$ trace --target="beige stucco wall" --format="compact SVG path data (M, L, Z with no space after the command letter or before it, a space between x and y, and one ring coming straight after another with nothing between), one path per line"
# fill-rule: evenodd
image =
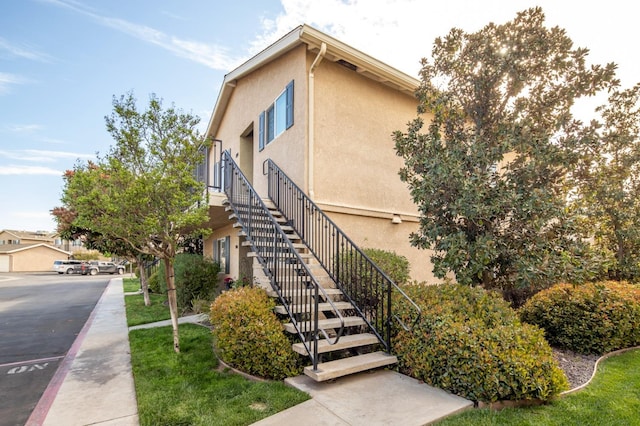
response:
M331 62L323 62L315 74L315 104L314 183L314 201L330 215L349 237L360 246L394 251L406 257L411 262L411 274L413 279L431 282L435 280L431 272L430 251L416 249L410 245L409 234L418 229L418 213L406 185L400 179L398 173L403 164L402 159L396 155L392 135L395 130L405 131L408 122L417 116L417 101L414 96L394 89L365 77L341 65ZM395 225L391 220L396 214L403 222Z
M262 173L263 160L270 158L283 167L297 180L304 179L306 151L306 95L305 46L299 46L258 70L237 81L215 138L223 140L223 150L230 149L234 160L239 164L244 163L239 153L247 151L241 149L241 143L246 143L246 138L241 137L249 127L253 127L253 170L252 183L258 193L266 197L267 189L266 177ZM294 80L294 125L272 141L260 153L258 144L259 124L259 115L268 108L285 89L287 84Z
M46 271L52 271L52 267L55 260L66 259L67 257L64 253L44 246L41 246L30 249L24 250L9 254L10 259L9 263L11 272L23 272Z
M412 264L412 278L420 280L432 280L429 253L410 247L409 233L417 228L418 215L405 184L400 181L398 173L403 164L402 159L395 154L392 132L396 130L406 131L406 124L416 116L417 101L413 95L394 89L327 59L323 60L315 71L313 98L315 112L314 117L313 172L311 181L308 176L309 158L309 100L308 71L316 56L302 45L237 81L214 137L223 141L223 149L230 150L236 162L242 166L247 163L247 155L253 157L250 181L261 196L267 197L267 178L263 174L263 162L270 157L299 186L308 193L312 185L314 200L328 213L335 216L339 225L356 243L369 247L395 251L407 257ZM294 125L267 145L263 151L258 150L259 114L275 101L291 80L294 80ZM205 255L212 256L214 240L231 235L231 255L230 276L237 280L241 270L238 257L240 242L235 228L226 227L215 231L205 242ZM254 131L250 153L247 149L247 129ZM394 225L390 222L395 214L403 218L402 224Z
M411 201L405 184L400 181L398 173L403 164L402 159L395 154L392 132L396 130L406 131L407 122L416 117L417 102L414 96L399 91L365 77L336 63L323 62L316 72L315 165L315 201L395 213L416 214L416 209Z
M431 250L420 250L410 245L409 240L409 235L418 229L418 223L405 221L399 224L394 224L386 218L376 218L368 216L360 216L351 214L329 213L330 218L361 248L372 248L392 251L407 258L410 264L410 273L412 280L423 281L434 283L441 281L433 277L430 259Z

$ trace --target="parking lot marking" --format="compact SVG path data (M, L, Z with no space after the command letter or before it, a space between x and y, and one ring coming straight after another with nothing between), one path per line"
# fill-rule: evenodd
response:
M25 366L27 367L34 364L48 363L48 362L62 359L65 356L58 356L54 357L42 358L39 359L22 361L3 364L0 364L0 368L13 367L21 367ZM11 372L7 374L12 374Z

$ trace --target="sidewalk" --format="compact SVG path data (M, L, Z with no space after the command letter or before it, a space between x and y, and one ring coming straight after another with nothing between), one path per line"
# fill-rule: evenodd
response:
M137 404L131 366L129 341L121 277L111 280L84 327L66 356L28 421L27 426L53 426L98 425L139 426ZM310 394L312 399L253 424L257 426L317 425L358 426L390 425L417 426L425 425L473 406L472 402L426 385L404 375L389 370L380 370L348 376L328 383L318 383L305 376L289 378L286 383ZM170 325L170 320L134 327L130 329ZM200 316L181 317L179 323L200 321Z
M138 426L137 403L131 367L129 343L123 292L122 278L111 280L79 335L64 359L29 420L26 425L64 426L85 425L105 425Z

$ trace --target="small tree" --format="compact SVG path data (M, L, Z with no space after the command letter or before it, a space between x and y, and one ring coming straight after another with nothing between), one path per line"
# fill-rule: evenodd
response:
M609 103L598 108L601 115L601 121L593 121L584 138L587 143L582 148L583 159L575 175L577 191L573 204L578 214L585 219L585 223L588 234L593 237L596 246L614 259L609 274L612 279L636 281L640 279L640 83L631 89L614 91L609 97Z
M109 238L88 229L77 228L74 224L77 214L75 211L70 210L66 207L56 207L50 211L57 223L57 231L62 238L69 240L74 240L78 238L82 238L86 247L90 249L98 250L102 253L108 253L130 260L135 260L138 265L142 265L149 256L139 252L123 241L115 237ZM151 302L148 289L148 280L146 274L145 268L140 266L140 278L145 306L150 306ZM69 171L65 175L65 179L70 179L74 173Z
M199 118L177 111L173 107L163 110L161 101L152 94L147 111L138 111L132 93L113 100L114 111L106 119L107 129L116 142L108 154L96 163L77 164L74 171L66 174L62 200L69 210L75 212L74 226L100 234L106 238L120 240L139 253L152 255L164 261L167 293L171 315L175 351L179 353L178 314L174 276L174 259L184 238L207 234L208 207L203 184L196 179L194 172L197 164L202 161L202 147L208 147L196 128Z
M544 27L544 14L539 7L518 13L514 20L503 25L489 24L476 33L468 34L453 28L446 37L436 39L432 52L432 61L424 59L418 92L419 114L432 114L426 133L421 133L425 121L419 117L409 124L407 132L394 132L397 153L406 162L400 173L401 179L407 183L421 214L420 229L411 236L413 246L433 249L434 274L442 278L451 270L459 283L504 289L544 287L560 279L574 280L582 271L576 251L583 250L574 236L574 221L566 213L567 175L576 163L575 147L579 142L580 123L573 119L570 110L576 98L594 94L614 81L615 65L586 67L585 62L588 50L575 48L563 29Z

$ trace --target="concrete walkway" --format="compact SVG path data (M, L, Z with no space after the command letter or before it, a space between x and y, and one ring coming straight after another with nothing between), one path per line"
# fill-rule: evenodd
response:
M473 407L473 402L421 383L414 379L396 372L387 370L371 371L341 378L330 383L316 382L305 375L286 379L286 383L311 395L312 399L253 424L255 426L306 425L365 426L419 426L426 425L453 414Z
M134 383L131 368L130 351L121 277L110 282L87 322L63 361L28 422L28 426L51 426L100 425L135 426L139 424ZM312 399L254 424L260 426L284 426L288 425L327 426L425 425L472 407L472 402L418 382L411 378L392 371L379 370L341 378L328 383L318 383L305 376L289 378L286 383L310 394ZM132 327L134 329L170 325L170 320L156 323ZM202 321L203 315L180 318L179 323Z
M26 425L65 426L88 425L138 426L137 403L131 367L130 351L123 294L122 278L111 280L84 327L73 344Z

